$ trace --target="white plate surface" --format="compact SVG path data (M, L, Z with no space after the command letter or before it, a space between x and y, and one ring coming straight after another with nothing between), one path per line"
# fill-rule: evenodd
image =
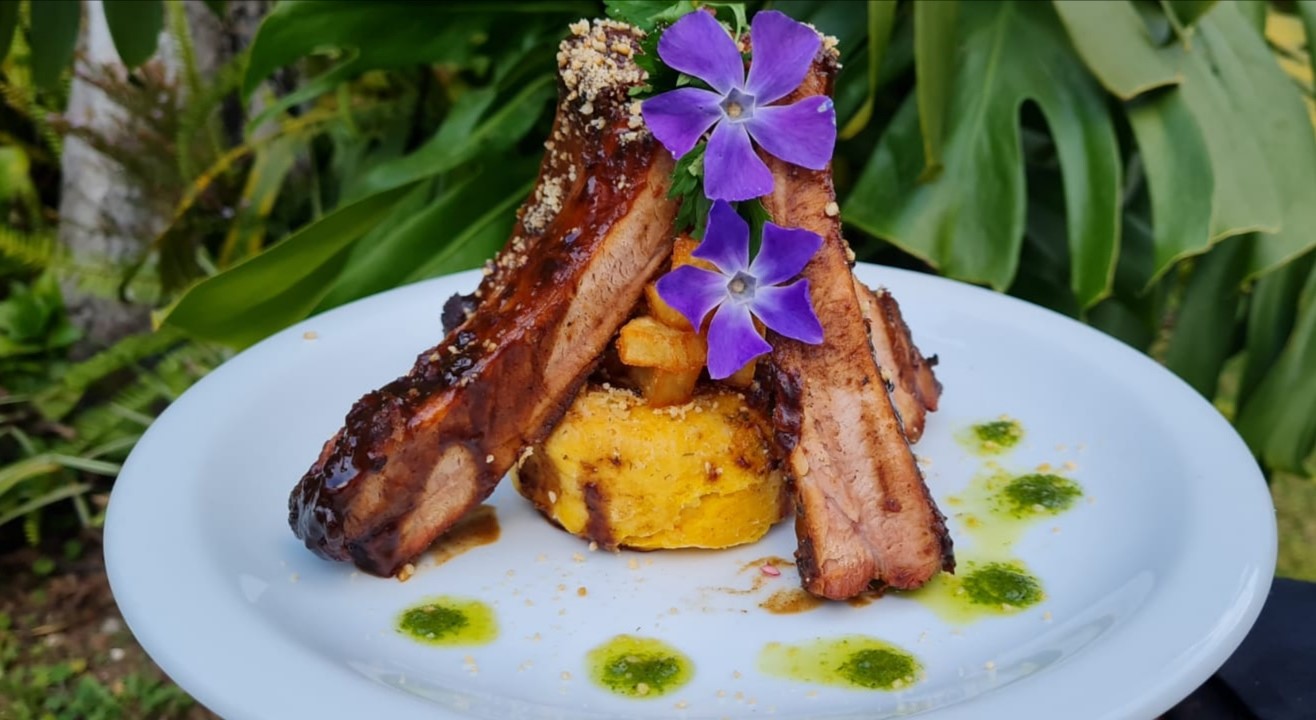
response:
M1014 615L957 627L907 597L887 597L862 607L838 604L795 615L770 615L756 605L769 593L798 581L790 570L756 594L727 593L752 581L741 565L765 556L790 557L796 540L787 522L754 545L720 552L598 553L546 523L504 482L494 496L503 537L435 567L428 559L410 581L380 580L314 557L287 529L287 495L359 395L396 377L441 334L439 312L449 295L474 288L479 273L466 273L404 287L328 312L271 337L217 369L166 410L134 450L114 488L106 528L106 561L116 600L142 646L181 686L214 711L231 718L352 717L424 718L709 717L882 717L915 714L938 718L1150 718L1174 705L1220 666L1252 626L1271 583L1276 547L1273 507L1257 465L1227 422L1185 384L1144 356L1078 323L1018 300L930 276L861 264L860 279L892 289L924 353L938 353L944 400L918 447L930 488L942 505L983 467L953 436L971 424L1006 414L1021 420L1028 436L1001 464L1014 470L1070 462L1090 501L1027 532L1015 549L1047 588L1045 603ZM791 642L850 633L873 635L911 650L926 668L926 678L903 692L855 691L770 678L756 671L756 656L766 641ZM589 683L585 661L587 650L622 632L657 637L684 651L695 662L694 680L675 694L643 701L616 697ZM476 648L438 648L416 644L392 630L399 611L436 593L477 598L493 606L502 631L494 643ZM950 530L966 553L972 549L951 517Z

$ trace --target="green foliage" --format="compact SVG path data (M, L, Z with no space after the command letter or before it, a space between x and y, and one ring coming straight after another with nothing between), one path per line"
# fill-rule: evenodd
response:
M1060 24L1049 4L1020 2L993 3L964 3L957 28L964 34L955 41L964 57L953 80L942 160L949 171L928 182L924 175L927 157L915 100L907 100L884 133L871 160L843 208L845 218L859 228L888 240L954 277L1008 289L1017 269L1028 203L1019 126L1020 107L1035 102L1045 118L1063 173L1073 292L1083 308L1092 305L1109 291L1119 241L1120 159L1114 124L1101 90L1069 46ZM1010 52L1004 47L1018 37L1029 37L1029 47L1048 60L1042 64L1033 53Z
M163 26L163 6L161 2L148 0L135 0L127 2L106 2L102 5L110 34L123 64L130 68L138 66L155 54L159 35Z
M852 138L861 132L871 120L881 77L881 68L891 36L894 23L897 4L895 0L867 0L867 23L868 45L866 49L867 63L867 92L863 103L839 132L839 139L846 140Z
M74 0L49 0L30 4L32 57L31 62L33 77L38 87L49 89L55 86L72 59L77 40L81 16L81 3Z
M249 98L259 84L279 68L325 48L334 48L339 62L266 110L252 122L253 126L297 104L316 98L368 70L394 69L430 63L483 70L494 60L488 52L498 29L519 15L528 27L554 20L559 23L598 11L593 3L484 2L421 4L405 2L286 2L278 4L264 21L253 43L242 94Z
M69 322L64 313L63 298L53 274L45 273L30 285L15 281L11 283L7 298L0 302L0 375L15 376L20 374L23 367L39 361L47 362L57 353L77 340L80 334Z
M1216 4L1219 0L1166 0L1165 4L1178 25L1185 28L1194 24Z
M668 198L680 201L680 207L674 225L678 231L689 232L693 237L702 238L703 223L712 204L702 192L703 182L703 163L706 145L701 143L676 162L671 185L668 192Z
M196 703L182 691L170 683L134 673L127 675L111 689L95 677L86 658L77 658L55 661L19 662L27 659L15 636L0 629L0 716L17 720L122 720L181 716Z
M1132 3L1122 2L1093 3L1082 0L1056 0L1054 6L1066 28L1077 52L1106 89L1121 100L1130 100L1153 89L1180 84L1183 75L1177 66L1167 58L1151 36L1142 16ZM1112 44L1133 37L1119 52L1111 52Z
M404 4L294 3L280 5L264 22L253 45L244 88L249 93L281 64L333 46L344 58L247 124L253 128L278 115L294 95L327 111L316 131L334 140L329 172L316 180L334 189L311 199L321 208L315 219L267 251L221 275L193 286L167 313L164 321L193 335L240 347L310 314L397 284L480 265L505 241L513 220L512 211L524 196L534 175L538 152L521 143L537 126L542 135L554 92L552 53L561 27L573 12L593 13L593 8L559 6L543 14L521 3L414 5ZM433 62L445 69L434 89L435 74L427 69L420 75L421 96L406 92L374 128L361 128L361 116L345 110L366 81L415 77L404 67ZM382 47L368 30L379 23L417 27L416 12L434 14L441 38L426 30L426 41ZM423 140L406 149L396 143L422 128L398 126L397 119L429 111L438 94L438 122L423 129ZM491 29L516 17L521 19L519 34L501 37ZM276 134L293 121L280 119L274 127ZM322 208L325 199L337 206L330 212ZM221 253L223 263L241 254ZM251 253L261 249L247 241Z
M834 3L806 0L747 3L679 2L532 3L279 2L265 19L246 55L206 81L186 62L187 96L138 68L142 82L170 94L165 120L146 124L176 148L165 171L146 152L117 150L133 174L161 179L153 197L173 208L173 220L140 263L155 275L165 334L136 338L78 365L66 361L55 309L41 315L34 284L46 268L69 269L40 218L0 234L0 272L23 273L5 302L24 307L26 347L42 346L19 412L72 427L78 438L10 437L0 454L27 474L0 498L0 513L96 480L58 458L116 459L158 407L222 356L196 339L243 347L306 316L399 284L481 264L508 238L516 207L532 183L554 96L554 53L569 21L602 13L655 30L704 5L741 30L750 12L770 5L839 38L844 68L834 89L842 139L833 165L849 236L862 259L926 267L961 280L989 285L1082 319L1154 355L1208 397L1216 395L1224 367L1240 367L1235 407L1240 430L1269 467L1302 470L1316 459L1316 270L1316 136L1301 97L1312 81L1286 77L1274 55L1310 66L1310 52L1266 44L1265 18L1286 11L1260 3L1024 1ZM19 151L0 155L0 201L27 219L38 196L2 172L59 152L56 137L39 129L42 94L27 82L0 86L6 102L32 118ZM683 159L672 193L683 200L678 224L697 233L703 216L698 155ZM247 102L241 138L230 139L219 110L235 93ZM46 76L59 43L30 56L19 32L13 53ZM676 76L656 65L656 31L640 56L657 88ZM186 60L191 50L176 5L169 23ZM111 86L132 118L150 116L150 108ZM116 31L115 44L128 61L149 52L128 39ZM1310 30L1316 21L1312 0L1291 4ZM201 353L191 371L179 358Z
M1270 387L1271 376L1311 360L1292 338L1307 317L1294 308L1305 273L1292 262L1315 245L1316 203L1302 201L1316 181L1316 143L1297 94L1250 20L1234 4L1194 3L974 2L841 4L785 0L771 5L839 37L845 66L835 91L844 133L835 164L845 218L863 258L917 258L950 277L991 285L1075 315L1159 356L1205 394L1212 395L1225 362L1254 347L1238 405L1248 418L1273 414L1249 402L1248 391ZM304 315L437 271L471 266L493 250L531 171L521 140L540 130L551 90L550 63L528 68L515 86L497 78L498 54L533 46L549 48L565 20L513 2L483 9L462 3L423 11L443 14L445 35L387 46L372 41L374 25L393 22L399 7L288 2L268 17L256 41L244 88L248 94L279 67L334 49L324 69L265 113L271 118L295 102L325 103L371 71L395 75L420 62L444 68L447 99L431 132L413 148L370 154L355 140L333 133L340 205L410 186L375 217L318 250L317 261L285 261L280 287L262 290L263 308L284 307L260 324L223 320L228 307L250 308L248 283L217 292L227 275L197 286L169 315L169 323L194 334L242 346ZM608 2L607 14L655 30L706 2ZM684 159L672 195L683 199L678 225L699 232L699 158ZM277 244L256 262L230 271L237 278L282 257ZM1304 457L1312 453L1305 432L1292 431L1284 447ZM343 221L330 212L305 229L317 233ZM1261 306L1291 321L1259 328ZM515 27L524 40L505 32L496 48L481 33ZM424 238L445 229L451 244L427 247Z
M173 308L165 321L198 337L240 346L252 343L309 314L329 290L333 280L342 270L353 243L366 233L405 193L408 186L375 194L341 208L308 225L271 249L193 287Z
M158 412L224 357L207 346L181 342L178 337L166 332L154 335L132 336L84 362L69 365L65 360L45 365L45 378L30 370L27 383L36 388L22 395L3 395L14 375L4 375L0 385L0 414L7 427L0 435L0 525L27 517L29 543L40 541L38 511L60 501L72 501L83 524L98 524L103 518L90 513L83 497L100 483L117 475L121 462Z
M0 61L4 60L8 54L11 46L15 30L18 24L19 14L19 0L0 0Z
M1312 40L1316 37L1316 0L1297 0L1296 9L1304 28L1307 44L1308 61L1312 71L1313 83L1316 83L1316 40Z
M26 5L33 51L30 64L37 87L48 90L56 88L73 60L82 20L82 2L76 0L0 0L0 62L6 58ZM163 24L163 0L108 0L103 6L107 25L119 56L128 67L136 67L154 56Z
M1139 293L1157 280L1180 260L1203 252L1210 247L1215 180L1205 139L1187 104L1179 93L1165 92L1131 102L1127 108L1127 117L1140 153L1142 168L1146 176L1151 206L1150 215L1152 222L1152 258L1142 258L1131 271L1137 274L1134 292Z
M687 0L680 2L673 2L669 0L604 0L605 10L608 17L634 25L648 32L652 31L662 25L667 25L695 10L695 4Z
M553 96L552 75L543 74L530 81L498 108L493 105L499 95L493 87L470 91L457 100L445 121L431 138L414 152L379 165L364 176L360 190L364 192L382 192L414 181L448 172L465 163L505 150L526 135L542 110Z
M1311 411L1316 405L1316 319L1316 271L1308 276L1298 301L1298 310L1293 329L1274 365L1259 384L1254 395L1241 401L1238 425L1239 430L1268 466L1293 470L1309 475L1316 475L1316 412Z
M924 165L921 177L927 179L933 178L940 172L943 137L956 57L956 28L960 5L954 2L926 3L914 3L914 47L917 81L915 88L920 133L923 141ZM874 45L882 40L869 40Z

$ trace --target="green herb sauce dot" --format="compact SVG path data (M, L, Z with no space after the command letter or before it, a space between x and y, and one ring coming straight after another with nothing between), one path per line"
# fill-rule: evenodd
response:
M1018 420L992 420L991 423L985 423L974 425L974 434L978 437L978 441L985 445L991 442L1004 448L1012 448L1024 439L1024 426L1019 424Z
M480 601L446 596L429 599L404 611L398 616L396 625L399 632L423 643L442 646L479 645L492 641L497 635L497 626L492 609Z
M973 425L971 429L971 437L978 451L983 454L997 454L1014 447L1021 441L1024 433L1022 425L1016 420L1010 419L1002 419Z
M919 682L923 674L921 666L915 657L897 646L874 637L859 635L848 635L831 638L821 638L797 644L767 643L759 654L758 667L765 674L795 681L860 689L891 691L907 688Z
M846 662L839 668L841 675L854 684L865 688L887 690L907 682L916 672L918 667L913 657L907 654L888 649L865 649L852 654Z
M628 635L620 635L590 651L587 658L592 679L603 688L620 695L637 698L659 697L687 684L693 675L693 665L685 655L660 640Z
M1064 477L1052 474L1031 474L1015 478L1002 491L1002 495L1016 514L1026 514L1044 512L1050 514L1056 514L1070 508L1076 499L1082 496L1082 490L1078 484Z
M1019 609L1033 605L1043 600L1044 594L1038 581L1019 567L1009 563L990 563L969 573L962 579L962 586L970 601L975 604Z

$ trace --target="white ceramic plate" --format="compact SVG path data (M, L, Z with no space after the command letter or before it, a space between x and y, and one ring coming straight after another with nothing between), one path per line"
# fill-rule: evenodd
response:
M440 336L440 309L451 293L473 289L480 275L467 273L400 288L326 313L273 336L214 371L169 408L138 444L114 487L106 529L106 561L116 600L142 646L181 686L212 710L231 718L352 717L422 718L733 717L770 713L783 717L877 717L921 713L933 718L1150 718L1174 705L1220 666L1254 623L1271 582L1277 548L1272 505L1259 469L1231 427L1189 387L1142 355L1080 324L1024 302L933 277L861 264L860 278L890 287L899 300L922 350L940 355L945 397L916 452L924 458L928 484L942 505L983 466L953 438L968 425L1006 413L1021 420L1028 434L1021 446L998 462L1015 470L1068 462L1090 501L1026 533L1015 550L1046 586L1046 602L1017 614L956 627L907 597L886 597L861 608L839 603L800 614L772 615L757 607L767 594L798 582L790 569L757 593L733 594L754 580L741 566L763 556L790 557L796 541L787 522L756 545L720 552L590 553L583 543L548 525L504 482L493 497L502 529L501 539L437 566L427 559L409 582L377 579L313 557L287 529L287 495L358 396L398 376ZM767 641L791 642L850 633L873 635L913 651L927 671L924 680L901 692L857 691L770 678L756 670L756 655ZM587 650L622 632L657 637L684 651L695 662L694 680L672 695L640 701L601 691L587 679ZM393 630L398 612L435 593L477 598L493 606L502 631L492 645L449 649L419 645Z

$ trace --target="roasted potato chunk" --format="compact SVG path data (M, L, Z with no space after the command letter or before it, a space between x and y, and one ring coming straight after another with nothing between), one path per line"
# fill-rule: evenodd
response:
M665 370L657 368L633 367L629 369L631 378L648 404L653 407L662 407L685 404L690 401L701 373L699 368L680 370Z
M692 257L692 253L699 247L699 242L687 236L679 236L674 242L672 260L673 269L685 265L691 265L712 271L716 270L715 266L709 261Z
M617 343L618 354L622 363L635 367L659 368L666 370L688 370L702 368L706 360L707 346L704 338L692 332L676 330L649 316L640 316L627 323L620 331Z
M678 311L664 301L657 291L656 283L648 283L645 288L645 295L650 315L670 328L686 332L692 332L692 327L689 321Z
M780 467L780 456L767 419L734 391L710 388L700 391L687 405L655 409L627 390L591 387L583 391L554 432L526 458L513 477L516 488L548 518L572 534L597 542L603 548L722 548L756 541L790 510L790 499Z

